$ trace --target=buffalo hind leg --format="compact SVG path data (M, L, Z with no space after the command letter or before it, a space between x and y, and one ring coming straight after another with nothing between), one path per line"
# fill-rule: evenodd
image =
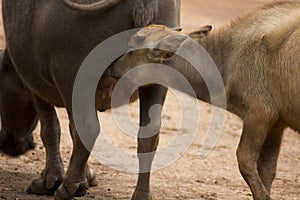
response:
M53 106L33 95L31 95L31 99L34 106L39 115L41 126L41 138L46 150L46 164L44 169L42 172L40 177L33 181L29 187L28 186L27 192L32 194L49 195L53 195L56 190L62 182L64 173L62 162L60 154L60 127L56 112Z
M278 128L274 128L271 130L269 132L262 149L260 155L258 163L258 168L259 174L264 185L269 194L271 190L271 186L276 174L277 163L278 157L280 151L280 147L282 139L284 127L280 127Z
M132 196L132 200L149 200L154 199L151 193L150 188L150 175L152 163L159 139L159 133L161 126L161 116L162 106L164 102L167 90L167 89L161 86L157 85L147 87L143 87L139 89L140 102L140 129L138 135L138 148L139 170L139 174L136 188Z
M67 200L71 199L75 196L80 197L85 195L90 185L93 186L97 185L95 178L95 176L93 172L89 170L87 163L90 153L87 148L83 144L79 135L78 135L72 115L68 111L70 122L69 127L71 135L73 142L73 149L71 157L69 166L65 176L62 184L55 193L54 198L56 200ZM86 137L89 137L88 133ZM93 138L88 138L91 139Z

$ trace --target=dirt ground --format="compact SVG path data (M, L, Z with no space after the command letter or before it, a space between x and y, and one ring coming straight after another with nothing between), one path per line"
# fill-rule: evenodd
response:
M250 190L239 173L235 154L242 128L242 120L227 112L225 122L221 136L212 152L205 159L199 159L199 151L209 127L212 114L210 106L199 102L200 110L200 122L196 137L185 153L175 162L160 170L153 172L151 179L152 190L157 199L228 200L252 200ZM37 144L36 149L18 158L9 158L0 153L0 199L38 200L45 200L52 199L52 197L30 195L26 194L26 188L34 178L38 176L45 164L45 150L39 138L39 125L34 133ZM185 31L192 31L204 25L211 24L216 28L230 22L230 20L247 12L266 1L252 0L209 0L182 0L182 25ZM288 129L285 133L278 164L277 176L273 184L272 197L279 200L300 200L300 156L299 152L300 140L300 135ZM102 164L96 158L90 158L90 165L96 172L99 185L89 189L87 196L78 199L92 200L130 199L136 183L137 175L116 170ZM178 123L182 117L179 106L174 94L169 93L165 104L163 116L165 121L161 136L160 149L164 148L175 136L179 128ZM123 134L114 123L111 111L100 114L100 119L103 129L115 145L127 151L135 152L136 146L135 138ZM68 131L68 121L64 109L58 109L62 132L61 150L64 164L66 169L69 160L72 143ZM138 115L138 102L130 106L131 114L136 122ZM4 37L1 31L0 38L0 46L4 47ZM1 26L0 31L4 30Z

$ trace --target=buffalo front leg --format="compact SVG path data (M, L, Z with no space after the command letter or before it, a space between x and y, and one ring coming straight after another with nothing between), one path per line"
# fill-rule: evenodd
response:
M270 130L261 151L258 163L258 168L259 174L266 189L269 193L270 193L273 180L274 180L276 173L277 164L278 156L280 151L280 147L282 139L284 127L280 127L278 128L274 128Z
M86 148L81 139L76 129L74 121L71 114L69 114L70 123L69 126L70 131L73 142L73 149L71 157L69 166L65 176L62 184L55 193L54 198L56 200L67 200L71 199L75 196L79 197L85 195L89 186L89 185L94 186L96 185L95 176L92 171L90 173L87 163L90 153L90 151ZM93 138L88 138L92 141L96 141ZM86 136L89 137L88 133ZM95 144L93 142L92 146ZM93 147L88 147L91 148Z
M132 200L149 200L154 199L151 193L150 188L150 175L152 163L158 143L159 139L159 133L161 126L161 116L162 106L164 102L167 90L167 89L161 86L157 85L147 87L143 87L139 89L140 102L140 128L138 134L138 148L139 170L139 174L136 188L132 197Z
M62 162L60 154L60 127L56 112L53 106L33 95L31 95L32 102L39 116L41 125L41 138L46 150L46 163L45 167L40 176L40 177L33 181L27 190L28 193L44 195L53 195L56 190L62 182L64 173Z
M266 139L268 133L272 125L272 121L276 118L268 113L264 113L264 107L257 108L250 110L244 119L244 125L242 135L238 146L237 153L237 158L240 171L244 179L250 187L254 200L272 200L259 174L258 167L258 162L260 154Z

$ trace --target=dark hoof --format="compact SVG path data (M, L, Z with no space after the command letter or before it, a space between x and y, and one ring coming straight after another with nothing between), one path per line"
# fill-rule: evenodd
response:
M76 191L74 196L77 197L81 197L86 195L88 188L86 186L82 185L80 186L79 187Z
M88 188L88 183L86 182L82 182L84 183L76 184L70 184L67 186L64 185L66 184L61 185L55 193L54 195L54 199L57 200L70 200L74 197L81 197L85 195L86 195Z
M131 199L132 200L155 200L155 199L150 191L148 192L143 191L139 190L136 189Z
M53 196L55 192L58 188L62 182L63 178L63 170L61 165L61 167L54 168L56 167L51 168L52 170L53 171L47 170L43 170L39 178L35 179L30 185L27 190L27 193L31 194L44 195L51 195Z
M70 196L66 188L62 185L62 187L61 185L55 193L54 196L54 200L71 200L72 198L72 196Z
M44 180L43 178L39 178L35 180L34 180L27 189L27 193L29 194L46 195L54 195L55 192L61 183L61 181L57 180L52 183L54 184L49 184L49 187L45 186L47 185Z

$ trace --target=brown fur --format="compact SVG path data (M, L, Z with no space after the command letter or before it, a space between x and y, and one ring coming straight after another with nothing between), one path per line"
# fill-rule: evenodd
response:
M216 63L223 78L227 99L227 109L241 117L244 121L243 131L237 153L240 172L251 189L254 200L271 200L270 194L271 186L275 176L278 157L283 131L288 126L300 131L300 56L300 1L283 1L269 4L253 12L242 18L236 20L229 25L209 34L210 28L207 26L198 31L189 34L189 36L201 44L208 52ZM114 75L119 76L137 64L156 61L162 62L174 68L186 77L196 92L197 98L210 103L210 97L203 79L192 66L177 56L158 49L167 49L175 51L182 45L187 45L188 41L183 38L181 34L169 29L151 26L142 30L136 35L144 36L143 41L133 36L129 44L132 48L138 48L146 44L152 44L151 49L138 51L124 56L112 70ZM190 56L197 53L190 45ZM170 40L171 35L178 36Z

